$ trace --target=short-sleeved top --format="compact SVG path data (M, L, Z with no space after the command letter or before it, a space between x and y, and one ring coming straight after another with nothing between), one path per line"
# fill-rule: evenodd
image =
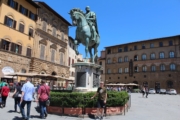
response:
M39 101L44 101L48 100L50 92L50 87L44 84L45 85L41 85L38 90L38 94L40 94Z
M97 90L98 96L98 100L105 100L105 99L107 92L105 87L101 88L100 86Z
M2 92L1 90L2 96L6 96L7 97L10 91L10 90L7 86L3 86L5 87L2 87Z
M24 92L23 100L28 101L32 101L33 99L33 94L35 93L35 89L33 84L28 81L28 82L24 84L21 90L23 92Z

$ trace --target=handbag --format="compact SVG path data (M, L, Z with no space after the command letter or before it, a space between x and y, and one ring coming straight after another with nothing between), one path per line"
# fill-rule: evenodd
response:
M46 105L49 106L50 104L50 99L49 95L45 86L44 87L48 96L48 98L46 102Z
M13 96L13 98L17 98L19 94L19 91L17 91Z

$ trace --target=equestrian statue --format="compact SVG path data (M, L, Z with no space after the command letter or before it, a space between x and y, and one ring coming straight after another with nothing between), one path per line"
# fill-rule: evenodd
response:
M81 42L85 47L86 56L85 57L87 63L88 56L88 52L89 50L90 57L90 61L93 63L97 63L98 53L98 47L100 42L100 38L98 30L97 23L96 14L94 12L90 11L90 7L88 5L86 8L86 13L77 8L70 10L70 15L72 20L72 24L75 26L77 26L76 31L76 36L74 41L75 47L75 51L77 55L79 54L78 50L78 46ZM94 49L94 54L92 54L92 49Z

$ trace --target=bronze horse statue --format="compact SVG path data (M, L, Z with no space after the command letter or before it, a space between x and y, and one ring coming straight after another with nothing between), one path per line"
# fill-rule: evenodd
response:
M78 46L81 42L85 47L86 56L85 57L87 63L88 55L88 50L90 55L91 61L92 63L96 63L97 61L98 56L98 52L97 48L98 48L100 42L100 38L98 34L97 33L95 41L92 40L92 35L91 28L88 23L88 22L85 17L83 11L82 11L79 9L72 9L69 14L71 15L72 22L74 26L77 26L76 31L76 36L74 41L75 45L75 50L76 54L79 54L78 49L77 45ZM92 54L92 50L94 47L94 54Z

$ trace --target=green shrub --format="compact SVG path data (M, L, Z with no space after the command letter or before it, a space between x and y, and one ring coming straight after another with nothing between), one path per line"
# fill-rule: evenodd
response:
M51 92L50 96L51 96L50 100L51 102L51 106L64 107L82 107L87 107L91 108L92 107L96 107L97 101L97 97L94 99L89 99L96 93L94 92L82 93L74 92L70 93L66 93L60 92L62 93L56 92ZM107 107L122 106L128 101L128 96L127 92L121 91L123 92L119 92L112 91L108 92L107 104L106 105Z

